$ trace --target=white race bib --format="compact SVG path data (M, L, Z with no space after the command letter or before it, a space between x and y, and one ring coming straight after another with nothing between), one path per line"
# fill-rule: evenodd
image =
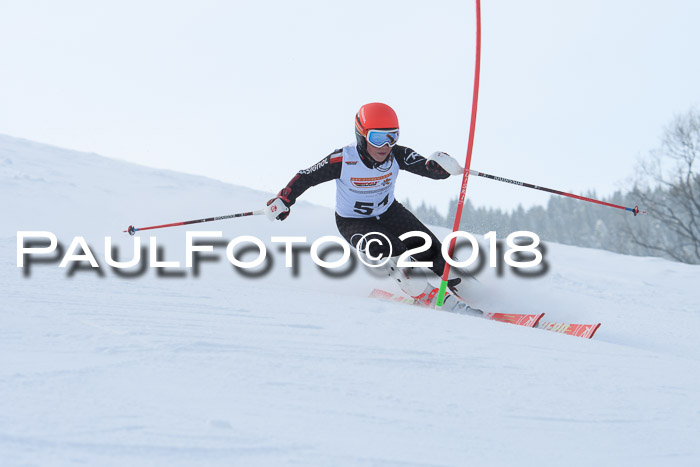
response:
M351 145L343 148L342 153L342 165L340 178L336 179L336 211L341 217L358 218L364 218L382 215L394 201L394 189L399 170L399 164L391 154L380 167L372 169L366 167L360 158L356 146Z

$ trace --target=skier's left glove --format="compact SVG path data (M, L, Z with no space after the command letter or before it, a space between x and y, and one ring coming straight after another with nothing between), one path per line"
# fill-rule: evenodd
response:
M441 168L451 175L462 175L464 172L464 168L460 165L458 161L453 158L448 154L443 152L434 152L426 161L426 165L431 163L439 165Z
M265 208L265 214L271 222L277 220L283 221L289 216L291 203L287 196L288 192L285 191L289 188L285 188L274 198L269 200Z

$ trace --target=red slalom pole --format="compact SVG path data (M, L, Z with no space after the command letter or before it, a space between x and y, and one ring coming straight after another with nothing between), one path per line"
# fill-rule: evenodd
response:
M457 231L459 228L463 208L466 196L467 185L470 172L470 167L472 155L477 111L479 83L480 69L481 43L481 29L480 6L480 0L476 0L476 50L475 71L473 97L470 128L465 168L453 228L453 232ZM450 265L446 262L436 304L437 309L443 306L447 285L447 280L449 276ZM456 243L456 238L453 238L449 246L448 254L451 259Z
M497 181L503 182L534 189L572 198L611 207L633 212L635 217L638 214L646 214L646 211L640 211L638 205L633 208L627 207L590 198L565 192L528 183L509 179L493 175L488 174L474 170L469 170L470 174L473 175L482 177Z
M264 214L264 209L259 210L228 215L193 220L160 225L138 228L130 225L124 232L128 232L132 237L137 231L163 228L186 225L198 223L208 222L228 219L249 216Z

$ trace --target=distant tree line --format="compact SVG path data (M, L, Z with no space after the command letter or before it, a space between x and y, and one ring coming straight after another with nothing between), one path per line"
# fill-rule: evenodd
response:
M488 208L475 208L469 200L465 203L460 229L478 234L495 231L501 236L517 230L529 230L538 234L542 240L578 246L604 249L625 254L644 256L657 256L692 264L700 264L700 140L700 112L694 109L678 117L667 128L660 148L651 152L650 156L640 164L633 189L625 193L619 191L608 197L598 198L594 191L582 195L620 205L632 207L638 205L649 214L635 217L629 212L553 195L545 207L537 206L527 209L520 207L511 212ZM407 206L425 223L452 228L458 200L453 198L449 205L447 217L442 216L434 206L427 206L424 202L416 207Z

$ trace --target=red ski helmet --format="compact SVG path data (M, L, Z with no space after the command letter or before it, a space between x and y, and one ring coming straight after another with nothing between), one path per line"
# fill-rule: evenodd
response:
M381 103L370 103L362 106L357 113L355 119L355 132L358 150L361 156L371 159L373 161L367 152L367 142L366 138L368 130L379 129L388 130L399 129L399 125L397 116L394 110L388 105Z
M386 130L395 129L399 129L399 125L397 116L394 110L388 105L381 103L370 103L362 106L356 114L355 123L356 131L363 136L367 136L367 131L373 129L381 129Z

